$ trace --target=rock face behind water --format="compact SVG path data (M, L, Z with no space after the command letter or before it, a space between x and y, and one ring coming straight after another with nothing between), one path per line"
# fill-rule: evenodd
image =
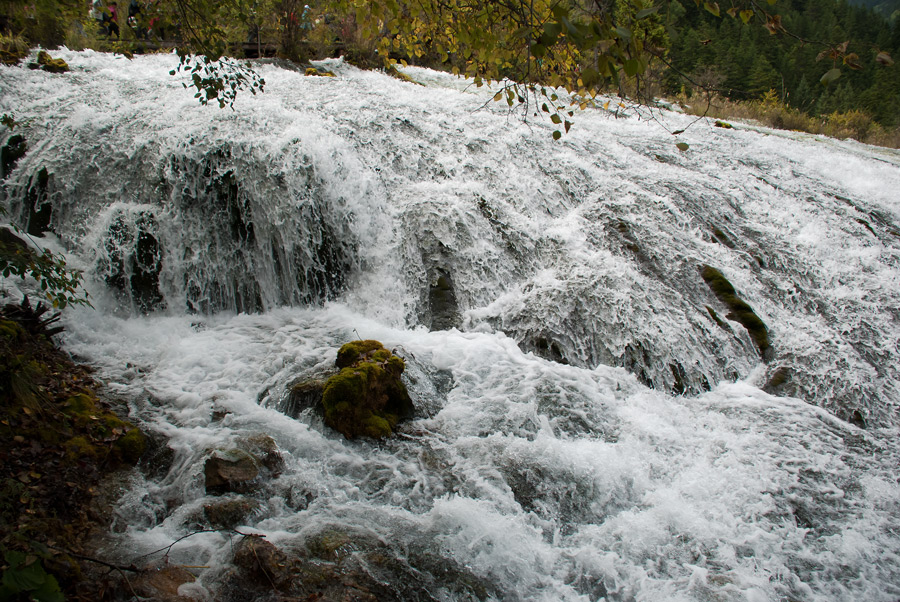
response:
M399 421L412 415L413 405L401 376L405 368L403 359L393 354L378 341L363 340L345 344L338 352L336 366L342 370L328 380L324 389L322 403L324 408L326 424L351 439L361 436L375 438L389 437Z

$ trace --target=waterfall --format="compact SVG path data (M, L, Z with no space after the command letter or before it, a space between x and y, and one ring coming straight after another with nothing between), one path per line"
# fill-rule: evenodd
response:
M65 348L97 369L110 392L128 401L133 420L159 441L152 469L137 470L118 504L109 555L137 558L196 530L214 497L203 489L204 464L210 455L270 436L285 466L247 498L241 529L346 570L384 600L895 600L900 594L900 487L896 478L900 393L900 152L746 124L723 130L702 119L677 138L691 145L681 152L667 130L684 129L692 118L668 111L586 109L561 141L552 140L553 124L488 103L494 92L439 72L407 67L417 85L329 60L335 78L312 78L270 61L255 65L268 84L265 95L239 97L233 111L200 106L169 73L178 58L60 51L73 70L65 76L1 65L0 111L15 114L28 150L7 172L1 193L14 221L83 269L95 308L67 308ZM373 337L404 356L417 417L389 442L345 441L291 394L297 384L327 372L342 342ZM196 533L171 549L171 561L206 568L189 590L202 599L226 578L233 551L227 532Z

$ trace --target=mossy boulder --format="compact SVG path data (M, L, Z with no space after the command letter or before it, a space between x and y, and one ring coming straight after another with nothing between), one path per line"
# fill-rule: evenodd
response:
M701 268L701 276L718 299L730 310L726 317L743 325L756 345L763 360L768 362L774 354L770 345L767 326L755 313L751 306L739 297L733 286L720 271L710 266L706 265Z
M391 435L397 423L413 414L413 405L401 376L405 368L403 359L393 354L378 341L362 340L345 344L338 352L336 366L342 370L327 381L322 398L326 424L350 438L363 437L382 438Z
M39 68L50 73L61 73L68 72L70 69L68 65L64 60L59 58L55 59L50 56L47 52L42 50L38 52L37 62L29 65L31 68L35 69Z
M405 82L423 86L420 82L418 82L411 77L407 74L403 72L392 66L387 69L386 72L390 76Z
M335 364L337 368L342 369L353 365L366 358L371 357L378 351L387 351L381 342L374 340L357 340L343 345L338 351Z

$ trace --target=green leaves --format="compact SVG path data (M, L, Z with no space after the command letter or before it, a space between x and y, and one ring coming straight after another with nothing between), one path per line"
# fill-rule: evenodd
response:
M624 70L627 76L632 77L643 71L641 63L638 59L627 59L624 64Z
M837 80L841 75L841 71L837 68L833 68L824 74L820 80L820 83L825 86L827 86Z
M541 43L542 44L547 47L553 46L557 41L558 38L562 31L562 25L557 22L547 22L544 26L544 32L540 39Z
M69 304L90 305L85 291L77 292L82 282L82 272L68 268L63 257L46 250L39 254L12 235L0 241L0 273L5 278L10 276L31 277L37 280L47 299L57 308L62 308Z
M660 9L660 4L655 6L638 11L635 16L635 20L641 20L649 16L657 13Z
M739 14L740 18L744 24L748 24L755 14L753 10L748 9L746 10L742 10Z
M0 599L5 600L19 599L23 595L32 600L39 602L64 602L64 598L56 579L45 571L40 561L34 556L27 556L20 552L10 551L5 553L5 559L7 566L4 570L0 584Z
M193 55L182 49L178 49L180 61L175 71L170 71L170 76L182 71L190 74L192 86L197 90L195 97L204 106L214 99L222 109L227 105L233 110L233 105L239 91L247 90L253 94L264 91L265 81L250 67L249 63L243 64L229 58L212 59L203 55ZM187 88L188 84L182 86Z
M704 4L704 9L708 12L712 14L717 17L720 17L720 10L719 6L717 2L713 2L706 1Z

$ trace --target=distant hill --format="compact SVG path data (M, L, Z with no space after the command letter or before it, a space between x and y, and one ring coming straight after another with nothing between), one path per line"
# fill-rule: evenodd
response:
M894 22L900 17L900 0L850 0L849 4L869 8Z

